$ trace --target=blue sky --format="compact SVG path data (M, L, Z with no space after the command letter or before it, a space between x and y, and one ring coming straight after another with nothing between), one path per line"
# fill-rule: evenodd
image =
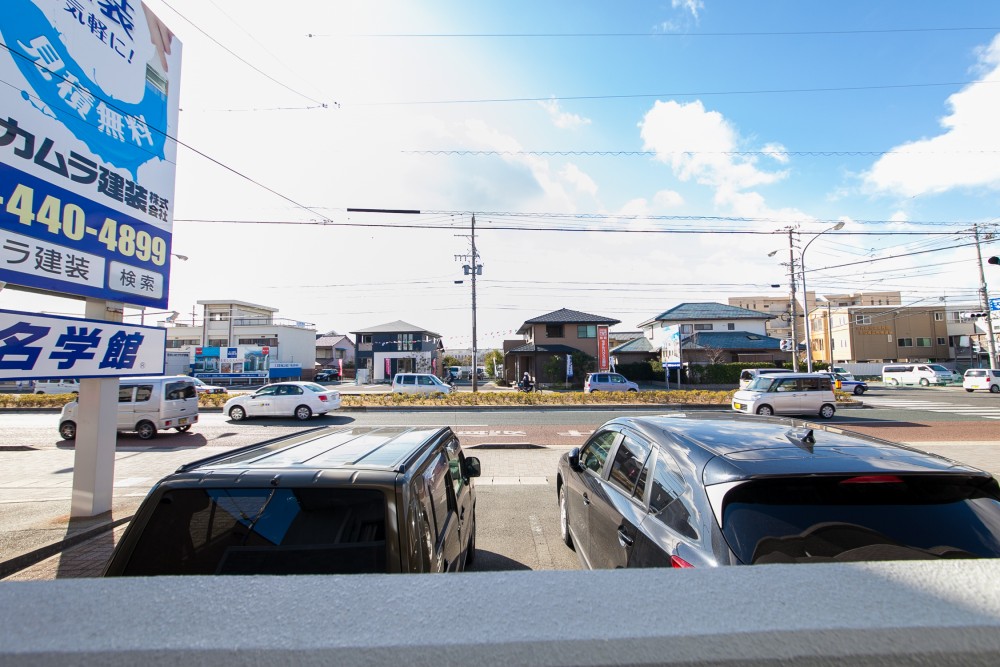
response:
M978 280L974 249L945 250L887 260L882 257L967 243L970 224L998 221L1000 76L1000 4L977 2L644 2L352 2L227 0L147 2L184 44L179 139L258 183L233 175L183 147L179 150L173 250L191 258L173 267L170 308L189 314L196 300L233 298L278 307L282 316L343 332L400 318L443 334L456 347L469 345L469 284L458 285L470 214L476 211L483 271L479 294L480 346L497 345L527 318L564 307L621 319L624 330L680 302L787 291L787 270L770 251L787 261L787 236L736 232L775 232L795 224L804 242L843 219L846 227L815 242L808 250L809 287L823 293L900 289L905 303L974 302ZM83 306L5 290L0 296L7 308L72 311ZM420 217L347 213L350 207L421 209ZM510 231L509 227L571 227L590 231ZM951 233L956 236L898 236L906 231ZM327 226L259 224L329 220ZM657 233L601 233L608 228L661 231ZM476 156L411 151L489 151ZM294 205L257 185L266 185L305 208Z

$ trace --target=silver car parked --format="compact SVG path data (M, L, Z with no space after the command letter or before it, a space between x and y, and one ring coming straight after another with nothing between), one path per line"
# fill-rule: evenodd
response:
M590 393L600 391L618 391L637 392L639 389L636 383L628 380L620 374L616 373L589 373L584 384L584 393Z

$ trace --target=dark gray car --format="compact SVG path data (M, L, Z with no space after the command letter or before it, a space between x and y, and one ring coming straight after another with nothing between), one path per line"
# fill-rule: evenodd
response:
M479 459L465 456L454 433L447 427L391 427L353 428L323 427L239 449L186 465L157 484L139 508L105 568L104 576L141 576L202 574L330 574L461 571L475 559L476 501L473 478L480 475Z
M1000 557L1000 487L989 473L901 445L808 422L738 415L628 417L615 419L598 428L584 446L561 457L556 476L563 539L575 549L585 567L708 567L739 564Z

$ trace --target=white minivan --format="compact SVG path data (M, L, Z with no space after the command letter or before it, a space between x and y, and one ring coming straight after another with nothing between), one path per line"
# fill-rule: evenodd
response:
M745 369L740 373L739 384L740 389L745 389L753 380L762 375L767 375L781 373L791 373L791 369L775 368L752 368L748 369Z
M913 364L893 364L883 366L882 373L883 383L890 386L896 386L904 384L918 384L922 386L927 386L932 384L945 385L952 383L953 375L951 370L939 364L919 363Z
M450 386L432 374L426 373L397 373L393 378L391 390L393 393L410 394L426 394L441 393L448 394L455 391L454 386Z
M36 381L32 390L35 394L79 394L79 380L73 379L44 379Z
M135 431L140 439L146 440L155 437L158 430L174 428L181 432L189 430L198 420L198 397L195 385L190 376L148 376L121 378L119 386L119 396L117 430L122 431ZM76 435L79 406L77 400L64 405L59 423L59 433L65 439L74 439Z
M749 384L746 389L736 391L731 402L734 411L765 416L780 415L817 415L825 419L831 419L836 411L835 405L836 401L830 374L785 373L760 375Z

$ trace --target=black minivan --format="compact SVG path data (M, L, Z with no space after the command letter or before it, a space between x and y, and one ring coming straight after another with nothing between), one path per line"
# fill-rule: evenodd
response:
M480 475L480 460L463 454L457 436L447 427L328 427L317 428L227 452L188 464L159 482L145 499L115 549L102 575L107 576L139 576L229 574L340 574L461 571L475 560L475 478Z

